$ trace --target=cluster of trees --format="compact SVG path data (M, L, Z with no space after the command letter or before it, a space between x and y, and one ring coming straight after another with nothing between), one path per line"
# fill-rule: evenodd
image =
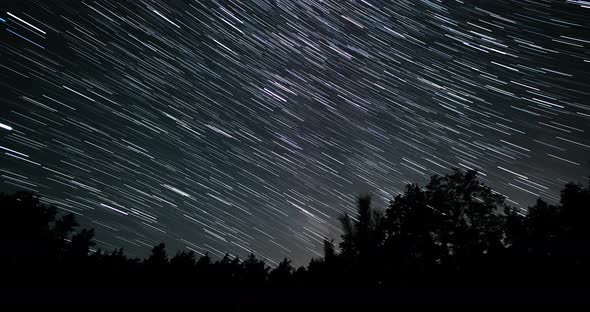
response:
M560 205L551 205L540 199L525 211L506 205L502 196L478 181L476 171L455 171L444 176L433 176L425 188L414 184L407 185L403 193L393 199L386 210L372 209L370 196L358 197L358 215L354 217L345 215L341 218L344 232L340 246L340 253L336 253L329 247L321 264L331 280L342 282L353 280L360 284L369 286L404 287L572 287L585 286L590 275L590 229L588 225L590 214L590 190L582 185L569 183L562 189Z
M76 231L78 225L73 214L65 214L58 219L56 207L42 204L38 196L29 192L18 192L8 195L0 193L0 246L0 265L3 286L13 285L47 287L80 285L126 287L206 287L261 286L271 281L275 284L282 283L295 272L290 261L286 259L272 272L265 262L251 254L244 260L226 255L215 263L207 253L199 259L193 251L180 251L170 258L163 243L154 246L149 256L144 259L128 257L121 248L108 252L99 249L95 252L91 252L91 247L95 245L93 228Z
M0 196L0 269L5 283L34 285L44 287L83 285L129 287L167 287L190 288L227 287L359 287L376 289L421 287L425 288L490 286L581 286L590 276L590 229L587 224L590 213L590 189L578 184L567 184L561 192L561 203L552 205L540 200L526 211L507 206L503 197L478 181L476 171L455 171L444 176L433 176L425 188L412 183L384 209L373 208L369 195L358 196L358 214L341 216L343 234L337 248L332 240L324 242L324 257L311 260L307 267L294 268L287 258L273 269L252 254L243 260L228 255L214 262L208 254L198 257L193 251L180 251L169 258L163 243L155 246L147 259L128 258L122 250L90 252L95 231L84 229L76 231L77 224L73 214L63 215L58 220L55 207L42 204L35 194L23 192Z

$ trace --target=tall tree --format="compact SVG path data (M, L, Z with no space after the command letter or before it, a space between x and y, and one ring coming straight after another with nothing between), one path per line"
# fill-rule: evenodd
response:
M284 257L284 260L280 262L278 266L271 271L270 270L269 279L271 285L284 286L288 285L291 282L292 276L295 270L291 264L291 261Z
M169 260L166 251L166 247L164 243L160 243L152 248L151 253L145 261L145 262L148 266L157 267L162 267L168 264Z
M257 286L261 286L266 282L270 268L266 264L264 260L257 259L253 253L249 253L251 254L243 261L244 273L244 282L248 285Z

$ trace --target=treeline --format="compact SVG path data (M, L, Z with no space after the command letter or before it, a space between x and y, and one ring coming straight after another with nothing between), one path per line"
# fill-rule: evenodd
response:
M43 205L35 194L24 192L0 195L0 265L3 287L14 285L44 287L205 288L318 288L412 289L416 288L487 287L583 287L590 276L590 190L585 186L569 183L562 189L560 204L552 205L539 199L534 206L521 210L506 205L503 197L478 181L476 171L455 171L444 176L433 176L427 186L407 185L403 193L393 198L386 209L373 208L369 195L358 196L356 215L343 215L340 219L344 233L337 247L331 240L324 241L324 257L314 259L305 267L294 268L287 258L272 270L263 259L257 259L252 253L244 259L227 256L214 261L208 254L198 257L193 251L180 251L168 256L164 244L156 245L146 259L130 258L121 250L91 252L95 230L76 230L78 225L72 213L58 218L56 207Z

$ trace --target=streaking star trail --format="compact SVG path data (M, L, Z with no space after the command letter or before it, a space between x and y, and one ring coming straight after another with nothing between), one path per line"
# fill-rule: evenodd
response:
M508 204L524 209L538 197L555 202L564 183L583 180L590 172L590 9L586 1L435 1L330 0L326 1L30 1L3 1L0 7L0 177L3 192L20 189L36 191L63 211L75 213L84 226L97 228L99 247L109 249L123 246L129 255L144 256L153 245L164 241L170 250L187 249L220 257L226 252L243 257L251 251L273 267L286 256L300 265L321 254L323 239L340 237L338 215L355 211L354 196L369 190L382 206L411 182L424 183L432 174L445 174L450 168L479 169L480 179L505 197Z

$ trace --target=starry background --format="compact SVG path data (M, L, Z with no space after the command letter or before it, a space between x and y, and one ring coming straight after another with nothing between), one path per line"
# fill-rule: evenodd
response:
M585 180L590 155L590 1L437 1L433 0L225 1L1 1L0 14L0 185L4 192L20 189L34 190L64 211L75 213L83 226L96 228L98 247L109 249L123 246L129 255L145 256L152 245L165 241L171 253L184 248L220 257L225 252L244 257L250 250L273 266L285 256L302 265L321 253L323 237L339 238L338 217L344 212L355 212L354 195L371 191L378 206L383 206L409 182L425 183L430 175L447 173L451 167L480 169L480 179L505 196L508 204L524 209L538 197L555 202L564 182Z

